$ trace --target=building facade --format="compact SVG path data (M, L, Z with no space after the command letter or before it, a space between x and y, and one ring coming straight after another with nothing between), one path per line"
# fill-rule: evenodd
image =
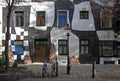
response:
M14 54L14 59L18 61L20 61L24 60L24 55L29 54L33 62L42 62L49 61L49 62L57 58L58 63L61 64L67 64L67 56L68 52L69 54L70 59L74 58L78 59L81 64L87 63L91 63L94 61L101 64L110 64L108 63L118 64L120 63L119 44L118 40L117 39L114 35L120 31L118 31L119 27L119 18L118 20L113 22L111 7L107 6L107 7L102 3L99 2L99 0L92 1L86 0L34 0L29 1L31 2L27 2L19 3L21 4L15 6L12 12L11 19L10 33L11 37L10 36L9 46L11 47ZM5 44L5 40L6 14L6 9L4 6L3 11L3 26L2 31L3 37L2 41L3 45L2 46L4 52ZM69 33L69 41L67 38L67 33ZM69 44L69 52L67 51L67 47Z
M2 5L1 5L0 6L0 13L1 11L0 18L0 57L2 54ZM1 2L0 3L1 4Z

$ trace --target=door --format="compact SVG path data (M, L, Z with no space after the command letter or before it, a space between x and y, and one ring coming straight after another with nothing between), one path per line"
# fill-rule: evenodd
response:
M47 46L36 46L36 51L35 58L35 62L45 62L47 59Z

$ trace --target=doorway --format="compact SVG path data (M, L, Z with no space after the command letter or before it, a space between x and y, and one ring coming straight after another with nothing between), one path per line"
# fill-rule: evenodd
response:
M43 62L47 61L48 53L48 40L46 39L36 39L35 42L35 62Z

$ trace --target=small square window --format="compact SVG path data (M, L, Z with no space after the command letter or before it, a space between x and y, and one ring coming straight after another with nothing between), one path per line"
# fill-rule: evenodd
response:
M89 12L87 11L80 11L80 19L89 19Z

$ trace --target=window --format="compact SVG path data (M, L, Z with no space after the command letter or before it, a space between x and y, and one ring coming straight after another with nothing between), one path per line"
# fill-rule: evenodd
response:
M59 45L58 49L59 55L67 55L67 40L59 40L58 43L58 47Z
M88 54L89 52L89 41L87 40L81 40L80 43L80 53L83 54Z
M67 11L58 11L57 22L58 22L58 26L61 27L67 26Z
M120 42L117 42L117 56L119 56L120 58Z
M117 22L116 20L117 31L120 36L120 20L118 20Z
M80 19L89 19L89 12L87 11L80 11Z
M23 41L21 40L16 40L15 43L15 54L19 55L23 54Z
M16 11L15 14L16 15L15 20L16 20L15 23L16 21L16 26L23 26L24 24L24 12L22 11Z
M108 9L108 11L101 11L100 15L101 19L101 28L111 28L111 13Z
M35 42L36 47L37 46L44 45L48 45L48 40L46 39L36 39Z
M101 41L99 44L99 48L100 56L113 56L113 42L107 41Z
M43 11L39 11L35 14L37 14L36 19L36 25L39 26L45 26L45 12Z

